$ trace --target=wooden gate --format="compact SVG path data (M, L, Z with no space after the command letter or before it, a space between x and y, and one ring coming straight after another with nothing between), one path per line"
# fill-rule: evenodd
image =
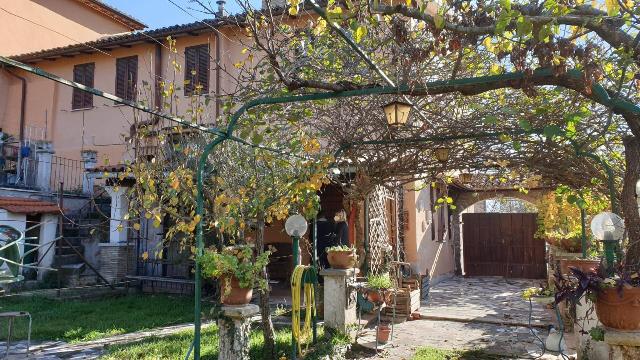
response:
M532 278L539 279L546 278L546 272L545 245L544 240L535 238L537 213L471 213L462 215L463 227L463 251L465 276L503 276L513 278Z

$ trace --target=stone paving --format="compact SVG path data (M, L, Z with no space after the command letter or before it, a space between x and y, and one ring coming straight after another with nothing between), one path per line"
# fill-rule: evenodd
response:
M432 287L429 301L420 308L421 319L395 324L393 340L377 355L369 351L356 351L354 355L359 359L411 359L417 348L427 346L443 349L470 350L481 349L488 353L503 356L510 359L530 359L542 355L540 342L531 331L544 340L547 334L546 325L555 323L552 311L539 304L533 304L533 325L532 330L528 328L529 303L520 298L522 289L538 284L532 281L486 277L482 278L453 278L442 282ZM375 328L369 328L358 342L366 347L375 342ZM540 359L562 359L556 354L546 354ZM572 354L572 335L567 335L567 342Z

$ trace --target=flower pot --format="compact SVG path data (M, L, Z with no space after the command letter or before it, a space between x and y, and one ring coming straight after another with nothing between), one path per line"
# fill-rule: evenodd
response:
M560 238L548 238L544 240L549 244L557 247L567 252L574 253L578 253L582 252L582 240L579 238L570 238L566 239Z
M622 294L621 298L616 288L608 288L603 290L599 293L595 303L596 313L600 322L607 327L625 331L635 331L640 330L640 288L624 288Z
M560 266L562 274L571 275L572 273L569 267L574 267L580 270L585 273L592 272L597 272L599 267L600 262L599 260L579 259L560 259Z
M367 293L367 300L375 304L384 303L382 302L390 303L392 298L392 294L389 292L384 291L386 290L376 289L372 289L374 290L369 290Z
M345 251L331 251L327 252L327 257L331 268L338 269L348 269L354 267L356 258L355 253L351 250L347 250Z
M223 277L221 283L221 302L226 305L246 305L251 301L253 289L251 288L241 288L238 279L234 276L232 277ZM230 282L230 290L231 291L227 292L227 283Z
M377 333L377 341L382 344L386 344L388 342L390 335L391 331L391 327L389 325L381 324L378 326Z
M534 302L545 305L554 302L554 297L552 296L532 296L531 299Z

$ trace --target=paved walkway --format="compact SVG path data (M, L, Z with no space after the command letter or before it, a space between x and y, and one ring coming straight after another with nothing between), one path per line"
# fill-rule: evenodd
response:
M522 289L536 285L535 281L506 279L492 277L476 278L460 278L456 277L442 282L432 287L429 301L420 308L422 320L408 321L395 325L393 341L379 355L363 352L357 354L359 359L411 359L417 348L427 346L444 349L468 350L481 349L488 353L499 355L514 359L531 358L541 355L541 345L528 327L529 303L520 298ZM547 332L545 328L547 324L555 324L553 312L538 304L533 303L533 331L544 340ZM369 329L358 342L366 346L375 341L375 329ZM561 359L558 355L547 354L541 359ZM567 340L571 348L571 337Z

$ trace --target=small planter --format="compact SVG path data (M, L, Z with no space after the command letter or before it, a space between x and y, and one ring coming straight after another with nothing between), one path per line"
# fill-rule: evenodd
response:
M355 267L356 256L353 250L344 250L340 251L331 251L327 252L327 257L331 268L338 269L349 269Z
M611 288L604 289L599 293L595 303L596 313L600 322L605 326L611 328L624 331L636 331L640 330L640 288L624 288L621 298L616 288Z
M389 325L383 324L379 324L377 330L377 339L378 343L382 344L386 344L389 340L390 335L391 331L391 327Z
M578 259L560 259L560 265L561 271L563 275L571 275L572 273L569 267L574 267L580 270L585 273L593 272L597 272L600 264L600 260Z
M367 300L375 304L378 304L386 302L386 303L390 303L392 294L390 292L386 292L386 290L378 289L372 289L367 292Z
M554 302L554 297L550 296L532 296L531 299L534 302L545 305L549 304Z
M226 305L245 305L249 303L252 298L253 288L241 288L237 278L233 277L223 277L221 283L221 289L222 293L221 298L221 302ZM230 290L227 294L227 284L230 280Z

